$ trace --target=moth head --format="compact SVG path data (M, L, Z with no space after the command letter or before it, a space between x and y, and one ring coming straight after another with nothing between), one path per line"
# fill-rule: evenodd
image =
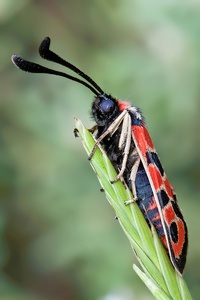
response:
M105 126L113 122L113 121L119 113L119 108L117 104L117 100L110 95L105 94L97 96L92 104L92 115L94 119L98 126Z

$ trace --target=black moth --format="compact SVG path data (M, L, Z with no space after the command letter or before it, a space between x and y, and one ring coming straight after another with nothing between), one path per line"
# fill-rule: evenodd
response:
M91 158L97 146L102 145L118 174L112 182L123 179L132 192L135 198L129 202L136 201L146 220L149 226L153 224L169 256L174 267L180 275L182 274L186 263L188 240L187 228L182 214L178 206L175 193L166 176L144 123L143 117L139 109L131 105L127 102L118 100L110 95L106 94L92 79L80 70L70 63L64 60L49 49L50 45L50 38L46 37L42 42L39 48L39 53L42 58L57 63L66 67L74 72L84 79L83 80L62 72L50 69L35 63L27 61L17 55L12 56L13 63L19 68L24 71L34 73L43 73L61 76L77 82L85 86L95 94L95 99L92 104L92 114L96 124L90 131L97 132L96 137L97 141L89 157Z

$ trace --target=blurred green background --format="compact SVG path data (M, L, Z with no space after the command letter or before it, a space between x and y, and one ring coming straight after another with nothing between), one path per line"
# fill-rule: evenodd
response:
M92 299L107 300L154 299L132 269L132 263L136 261L129 244L119 225L114 219L115 214L100 191L99 183L90 166L79 139L75 139L73 133L74 124L73 117L79 117L88 128L93 125L89 112L93 98L92 93L81 85L62 78L44 75L27 74L16 69L9 58L12 54L17 53L30 60L58 68L57 66L42 60L37 53L40 42L46 36L50 36L52 40L51 48L91 76L105 91L121 99L127 99L142 109L148 127L166 172L178 195L179 202L188 225L190 243L185 278L194 298L199 298L200 290L200 244L199 239L200 183L200 116L200 1L145 1L141 0L131 1L108 0L96 1L83 0L51 1L0 0L0 66L1 70L0 133L0 189L1 193L0 212L0 299L88 300Z

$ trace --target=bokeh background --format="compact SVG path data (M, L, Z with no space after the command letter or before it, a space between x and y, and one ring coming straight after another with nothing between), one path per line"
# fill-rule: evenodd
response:
M52 38L52 49L87 73L108 93L131 102L142 109L147 125L167 174L175 189L189 229L190 244L185 275L185 279L194 298L198 299L200 294L200 244L199 240L200 216L200 115L200 1L182 1L104 0L100 1L78 0L56 1L0 0L0 67L1 71L0 124L0 191L1 195L0 210L0 299L5 300L62 300L66 299L75 300L108 300L153 299L149 292L133 271L132 266L136 261L129 244L119 225L114 219L115 214L100 191L99 183L90 166L79 139L75 139L73 133L74 124L73 117L79 117L88 128L93 124L90 114L91 103L94 97L90 91L78 84L62 78L44 75L27 74L16 69L9 58L12 54L17 53L30 60L54 67L60 68L55 65L41 60L37 52L40 42L46 35Z

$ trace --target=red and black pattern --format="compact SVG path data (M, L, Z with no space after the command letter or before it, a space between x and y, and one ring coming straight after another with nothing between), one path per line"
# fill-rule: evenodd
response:
M95 120L98 124L99 118L103 120L103 126L98 126L98 131L97 138L99 138L109 127L122 111L126 110L131 117L132 140L128 158L123 175L124 180L133 193L136 191L136 195L137 203L145 218L149 226L154 225L159 237L168 253L172 263L178 272L182 275L186 262L188 239L187 228L183 216L177 203L176 196L172 187L167 178L159 159L150 136L147 130L141 113L136 107L132 107L129 103L117 100L108 95L103 95L94 101L92 109ZM122 125L120 125L114 134L108 134L101 142L114 166L117 171L121 170L124 153L124 146L120 151L118 145L122 129ZM130 175L135 162L139 158L140 162L136 170L136 174L133 182ZM107 109L103 110L109 105L109 113L107 113ZM112 108L111 100L113 104Z
M115 168L118 174L112 182L123 179L134 195L134 201L136 201L146 220L149 226L154 226L169 256L174 267L180 275L182 274L186 263L188 240L187 228L182 214L178 206L175 193L167 178L154 147L153 143L145 125L143 117L139 109L124 101L120 101L107 94L87 75L70 63L66 61L50 50L50 38L46 37L42 42L39 48L39 53L41 57L64 66L71 70L84 79L83 80L65 73L47 68L38 64L27 61L17 55L12 56L13 63L19 68L24 71L34 73L46 73L61 76L77 82L89 88L95 95L95 99L92 105L92 115L96 123L92 130L96 129L97 133L96 135L97 141L89 157L90 159L99 143L102 145Z
M168 253L173 264L182 275L186 261L188 241L186 224L177 203L176 195L172 187L167 178L154 147L152 141L144 124L138 129L137 125L132 127L135 137L135 142L138 147L140 155L142 155L144 162L144 168L149 181L151 181L151 186L153 193L151 200L144 205L146 213L144 213L150 221L155 227L160 238ZM143 144L141 147L141 138L143 140Z

